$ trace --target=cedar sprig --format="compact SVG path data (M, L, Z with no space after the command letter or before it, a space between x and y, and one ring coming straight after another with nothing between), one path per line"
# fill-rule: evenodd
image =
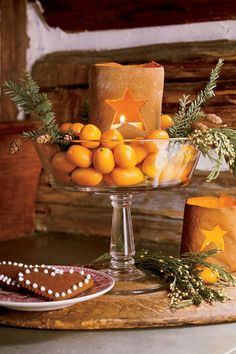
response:
M162 255L146 250L143 250L137 253L135 257L135 266L146 273L162 278L166 283L169 289L170 305L171 308L180 308L192 305L199 305L204 301L209 303L226 301L228 297L225 292L224 288L227 286L236 286L236 279L220 265L211 263L207 261L207 258L216 255L220 250L213 249L206 252L191 252L183 254L179 257L175 257ZM212 288L206 285L199 276L200 272L199 266L207 267L218 274L217 288ZM111 259L110 255L106 253L88 265L88 266L96 269L107 268Z
M225 160L228 165L233 172L236 176L236 131L232 129L226 128L212 128L203 131L201 130L196 130L192 132L189 136L190 141L202 152L203 156L207 156L213 163L213 167L212 170L207 178L208 183L218 177L222 165ZM211 154L214 150L215 155Z
M16 106L23 110L25 114L33 114L42 123L39 129L34 130L26 132L23 132L22 136L26 139L35 139L43 134L47 134L52 137L52 141L61 137L59 127L55 119L55 115L52 111L52 104L48 97L45 93L40 93L39 87L32 77L29 72L24 72L23 76L19 84L16 83L10 80L5 82L4 87L4 92L9 96Z
M179 102L180 107L178 111L173 118L174 123L168 130L170 137L187 137L192 131L192 127L193 123L197 121L203 117L204 113L202 110L202 105L211 98L215 95L214 90L216 86L223 63L223 59L220 59L214 69L212 69L209 80L206 85L204 89L198 94L196 99L192 101L189 100L189 96L183 95Z
M212 250L202 253L197 252L193 253L187 253L178 258L154 254L147 251L140 252L135 258L135 265L142 270L150 274L162 277L169 285L170 308L180 308L192 305L200 305L204 300L209 303L226 301L228 298L223 288L222 287L215 289L208 287L199 276L200 271L199 266L204 266L208 267L213 271L219 273L219 280L217 284L219 285L223 282L224 286L236 286L236 279L231 274L227 272L220 266L206 261L207 258L214 255L220 251L216 250Z

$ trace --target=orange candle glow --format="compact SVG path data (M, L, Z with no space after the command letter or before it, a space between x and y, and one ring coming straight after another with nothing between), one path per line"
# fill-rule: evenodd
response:
M113 129L116 129L120 127L124 124L127 123L139 129L143 130L143 123L141 122L130 122L126 120L126 116L124 115L120 115L119 122L120 120L120 123L114 124L110 127Z

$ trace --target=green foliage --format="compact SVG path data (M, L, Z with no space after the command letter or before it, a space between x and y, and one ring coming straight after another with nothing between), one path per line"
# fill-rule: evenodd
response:
M4 89L5 94L7 94L15 104L15 105L23 110L25 114L33 114L41 122L41 126L39 129L23 133L24 138L34 139L43 134L49 134L52 138L52 140L60 138L61 136L58 125L55 119L55 115L52 111L52 104L45 93L39 93L39 87L35 81L32 78L31 74L28 72L24 72L23 78L20 80L20 84L10 81L5 82Z
M196 147L201 151L203 155L208 157L213 163L213 168L207 179L208 183L209 182L218 177L222 163L225 161L229 166L234 174L236 176L236 131L232 129L226 128L213 128L202 131L198 130L193 131L189 136L189 138ZM215 156L211 154L214 149L215 153Z
M146 250L140 251L135 257L135 266L147 273L160 278L164 279L167 284L169 289L170 307L175 308L180 308L192 305L200 305L204 300L210 303L217 302L223 302L228 299L228 298L224 291L225 286L236 286L236 279L222 267L216 264L211 263L207 261L208 257L213 256L220 251L214 249L206 252L192 252L183 254L179 257L165 256ZM217 290L207 286L199 276L200 271L198 268L199 266L207 267L218 274ZM99 269L107 267L111 258L108 254L104 254L89 265L91 267L97 268Z
M210 303L219 301L222 302L228 298L223 289L224 288L212 289L206 285L199 275L200 271L197 267L202 266L208 267L213 271L218 272L219 276L218 284L222 283L226 285L236 286L236 279L231 274L227 272L219 265L210 263L206 261L207 258L216 254L219 250L210 250L210 251L203 253L196 252L183 254L179 259L171 256L164 256L150 253L149 251L142 252L136 256L136 266L148 273L154 275L159 276L165 279L169 286L170 307L176 308L180 308L192 305L200 305L204 300Z
M179 102L179 110L175 115L173 119L174 123L168 130L169 135L172 137L187 137L191 133L193 129L192 127L193 123L197 121L204 116L204 112L202 110L202 105L208 100L214 96L214 89L215 89L223 63L223 59L219 59L219 60L216 66L211 72L209 80L204 89L199 93L194 101L189 101L189 96L183 95Z

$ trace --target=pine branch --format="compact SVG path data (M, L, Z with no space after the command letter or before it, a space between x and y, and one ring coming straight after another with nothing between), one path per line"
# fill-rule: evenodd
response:
M204 300L210 303L217 302L223 302L228 299L222 286L236 286L236 279L222 267L219 265L208 262L207 258L215 255L220 251L215 249L204 252L194 252L186 253L178 257L166 256L151 252L147 250L141 251L135 255L135 266L147 273L164 279L169 287L170 307L179 308L194 305L200 305ZM207 267L218 274L219 276L217 284L220 288L214 289L207 286L200 277L200 271L199 266ZM109 264L111 258L107 252L87 266L97 269L106 268Z
M39 93L39 87L32 77L29 72L24 72L23 78L20 80L20 84L10 81L5 82L4 89L5 94L9 95L10 99L14 102L16 106L21 108L25 114L35 114L36 118L41 121L41 127L37 130L32 131L23 133L23 137L33 139L43 134L48 134L52 137L52 141L61 137L61 134L57 123L55 119L55 114L51 111L52 107L52 104L45 93Z
M192 124L197 121L204 116L204 112L202 110L202 105L208 100L214 96L214 90L216 86L218 77L219 79L219 74L223 65L223 59L219 59L219 60L216 66L211 72L209 80L204 89L198 94L196 99L191 102L186 100L190 97L184 95L180 101L180 106L179 110L173 119L174 123L168 130L170 137L186 137L191 133L192 129Z

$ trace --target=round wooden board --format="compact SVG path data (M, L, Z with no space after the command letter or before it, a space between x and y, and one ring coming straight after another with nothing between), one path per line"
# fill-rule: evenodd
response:
M78 304L72 307L60 310L47 312L21 312L0 308L0 324L10 326L26 328L75 330L73 329L106 329L139 328L177 326L191 324L210 324L224 322L231 322L236 320L236 288L228 288L227 293L231 300L225 302L212 305L205 303L198 307L193 306L186 308L172 311L169 307L169 299L166 291L151 294L127 296L105 295L93 300Z

